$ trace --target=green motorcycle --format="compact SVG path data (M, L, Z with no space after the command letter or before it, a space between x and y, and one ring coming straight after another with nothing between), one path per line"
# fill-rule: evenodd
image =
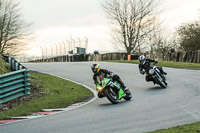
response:
M98 92L98 97L100 98L107 97L109 101L113 103L114 104L115 104L119 103L119 99L120 101L123 97L126 100L130 100L132 97L131 93L128 89L125 93L121 87L121 85L116 81L112 81L112 79L106 78L105 78L101 75L99 76L97 76L97 82L99 83L96 83L96 88Z

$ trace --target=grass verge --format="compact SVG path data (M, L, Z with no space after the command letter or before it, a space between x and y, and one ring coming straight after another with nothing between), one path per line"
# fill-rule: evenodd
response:
M0 55L0 74L4 74L8 72L10 72L10 68L8 64L4 61L2 57Z
M155 65L166 67L176 68L185 69L200 70L200 64L198 63L187 63L179 62L165 61L159 61L159 63ZM125 60L110 60L105 62L111 62L126 63L139 64L139 61L137 60L129 60L131 61Z
M89 90L86 88L82 86L66 80L50 75L38 73L31 73L30 76L31 81L37 83L37 87L35 93L36 94L42 91L44 95L42 97L36 98L30 98L28 101L20 103L20 104L12 108L5 111L0 112L0 118L1 120L7 118L16 116L20 116L29 114L33 112L37 112L42 110L40 109L57 108L62 108L67 107L67 105L75 103L75 102L86 101L93 97L93 93ZM38 88L41 90L37 90ZM30 94L33 95L35 94Z
M189 124L188 124L180 126L174 127L167 129L159 130L151 132L147 132L150 133L199 133L200 131L200 122L195 123Z

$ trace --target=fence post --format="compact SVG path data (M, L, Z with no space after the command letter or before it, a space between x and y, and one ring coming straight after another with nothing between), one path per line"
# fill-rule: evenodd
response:
M194 60L194 61L192 62L197 63L198 53L198 51L195 51Z
M197 57L197 63L200 63L200 50L198 50L197 53L198 54Z
M28 80L29 75L28 72L30 70L25 70L24 73L24 79L25 91L25 95L30 95L29 89L30 91Z
M12 61L11 66L12 70L15 70L15 61L12 57Z
M11 63L11 57L8 57L8 62L11 66L12 61Z
M22 68L22 65L19 65L19 70L23 69Z
M18 69L19 63L18 62L15 62L15 69L16 71L20 69Z

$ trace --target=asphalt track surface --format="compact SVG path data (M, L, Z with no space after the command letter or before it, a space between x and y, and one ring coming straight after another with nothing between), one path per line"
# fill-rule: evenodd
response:
M112 105L106 98L100 99L96 99L95 101L76 109L44 117L22 121L14 123L0 125L0 132L3 133L138 133L156 130L194 122L200 121L200 71L192 70L165 68L163 69L168 73L167 77L168 87L163 89L157 85L155 85L151 82L146 82L143 75L140 74L138 70L138 65L133 64L113 63L100 62L101 67L112 71L120 76L132 93L133 97L131 101L126 101L122 100L119 104ZM70 79L88 86L95 89L92 78L91 65L95 62L74 62L72 63L50 63L24 64L26 67L42 72L53 74L65 78Z

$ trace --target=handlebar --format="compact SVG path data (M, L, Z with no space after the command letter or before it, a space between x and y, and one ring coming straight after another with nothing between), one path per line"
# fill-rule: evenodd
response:
M158 61L156 61L152 64L154 65L158 63Z

